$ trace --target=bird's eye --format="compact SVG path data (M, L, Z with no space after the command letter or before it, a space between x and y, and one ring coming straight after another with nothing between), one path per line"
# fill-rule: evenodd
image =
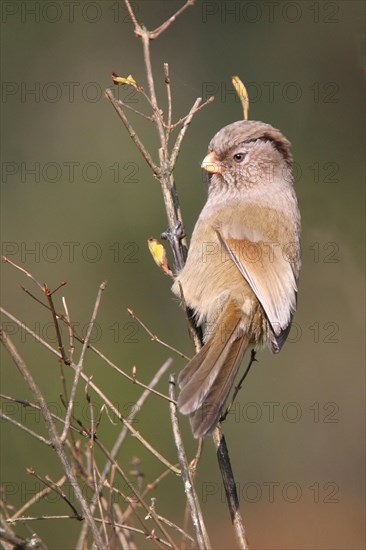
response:
M235 162L240 163L243 161L245 156L244 153L238 153L233 156Z

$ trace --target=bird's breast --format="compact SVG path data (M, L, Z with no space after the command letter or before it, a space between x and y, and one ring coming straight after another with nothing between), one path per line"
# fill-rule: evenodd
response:
M205 321L216 318L229 299L234 299L241 308L246 302L249 297L251 303L255 295L227 253L220 244L215 229L215 220L198 220L193 233L186 263L183 269L178 275L173 287L173 292L180 297L180 285L183 291L185 303L197 313L199 322ZM248 303L245 307L250 307Z

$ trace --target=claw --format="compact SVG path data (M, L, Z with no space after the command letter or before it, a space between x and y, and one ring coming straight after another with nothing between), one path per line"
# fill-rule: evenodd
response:
M182 222L178 221L176 225L172 228L168 229L161 234L161 238L169 241L174 257L175 263L179 272L182 268L185 257L185 251L180 243L185 236L184 228Z

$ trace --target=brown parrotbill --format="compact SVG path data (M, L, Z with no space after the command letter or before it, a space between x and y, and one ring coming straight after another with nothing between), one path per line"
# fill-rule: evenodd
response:
M221 129L212 139L202 166L208 172L208 197L193 231L186 263L176 278L172 291L193 310L197 325L202 325L205 344L180 373L178 407L182 414L189 414L193 435L198 438L212 432L219 420L246 350L251 346L256 350L267 345L273 353L279 352L288 335L297 302L297 287L300 265L300 216L293 186L292 159L289 142L280 131L265 123L254 121L238 121Z

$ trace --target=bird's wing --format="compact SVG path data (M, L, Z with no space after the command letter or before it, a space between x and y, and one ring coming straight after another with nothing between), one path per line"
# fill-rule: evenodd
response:
M273 332L272 351L278 352L286 339L290 328L292 317L296 308L297 284L292 262L278 243L268 243L257 236L255 240L244 237L240 239L223 236L221 229L214 229L225 252L230 257L253 291L262 307Z

